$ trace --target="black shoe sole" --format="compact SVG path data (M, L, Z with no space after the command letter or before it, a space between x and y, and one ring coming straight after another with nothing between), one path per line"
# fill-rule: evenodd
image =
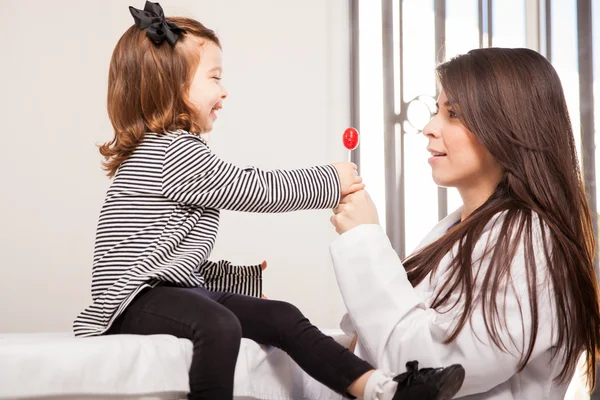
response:
M440 390L434 400L448 400L452 399L455 394L459 391L463 383L465 376L465 371L463 367L459 365L453 365L446 368L444 372L447 372L440 382Z

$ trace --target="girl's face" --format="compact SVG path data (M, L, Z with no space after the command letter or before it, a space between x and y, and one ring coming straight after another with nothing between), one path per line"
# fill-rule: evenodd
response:
M479 141L472 132L465 127L459 118L460 110L453 109L449 102L443 89L439 96L437 105L438 111L423 130L423 134L429 139L428 150L432 156L428 161L431 166L433 180L437 185L445 187L455 187L461 192L470 192L480 190L488 191L490 187L494 188L502 178L503 168L499 163Z
M222 69L222 52L220 48L212 42L208 41L200 48L200 62L190 87L189 96L190 100L197 109L199 113L199 121L195 121L202 129L202 133L207 133L212 130L214 122L217 118L216 112L221 109L223 105L223 101L227 96L227 91L221 83Z

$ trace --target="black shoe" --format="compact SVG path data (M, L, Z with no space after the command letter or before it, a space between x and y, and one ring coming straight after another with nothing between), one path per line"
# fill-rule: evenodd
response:
M444 368L425 368L418 370L418 361L411 361L406 364L408 371L397 376L393 380L398 382L398 388L392 400L450 400L460 389L464 380L465 375L465 371L462 366L457 364Z

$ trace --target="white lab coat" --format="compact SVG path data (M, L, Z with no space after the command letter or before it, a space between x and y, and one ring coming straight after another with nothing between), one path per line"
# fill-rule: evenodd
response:
M486 330L481 305L474 308L472 317L454 341L448 344L443 343L460 312L461 306L445 314L430 308L436 285L441 285L452 254L444 257L436 274L426 278L416 287L412 286L398 257L380 225L361 225L344 233L331 245L330 250L339 287L348 311L342 323L342 328L348 333L355 329L359 336L357 354L379 368L396 373L404 372L406 361L418 360L421 367L440 367L457 363L462 364L466 371L465 381L457 397L467 396L474 399L513 400L563 399L569 383L560 384L552 381L564 364L562 354L551 360L554 337L552 330L556 326L552 287L546 283L547 273L544 257L536 250L538 289L539 330L533 353L524 370L517 372L517 367L523 348L527 348L531 330L527 285L522 246L518 251L510 268L514 286L508 286L506 301L502 303L503 291L497 295L498 306L503 307L507 320L508 332L501 329L501 338L511 352L501 351L493 343ZM504 215L499 213L486 227L474 250L473 260L480 258L487 239L494 244ZM421 243L419 248L431 243L444 234L452 224L460 219L460 208L437 224ZM482 259L483 271L489 264L489 259ZM541 244L539 232L534 237L534 243ZM521 318L517 298L524 312ZM475 288L480 288L481 281L476 281Z

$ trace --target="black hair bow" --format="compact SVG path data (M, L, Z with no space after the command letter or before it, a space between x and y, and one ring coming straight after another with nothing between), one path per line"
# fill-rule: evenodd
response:
M175 45L179 37L180 33L186 33L185 29L182 28L173 23L166 21L163 10L159 3L154 3L146 1L145 6L143 11L130 6L129 9L135 21L135 25L140 29L146 29L146 35L156 44L160 44L166 39L172 47Z

